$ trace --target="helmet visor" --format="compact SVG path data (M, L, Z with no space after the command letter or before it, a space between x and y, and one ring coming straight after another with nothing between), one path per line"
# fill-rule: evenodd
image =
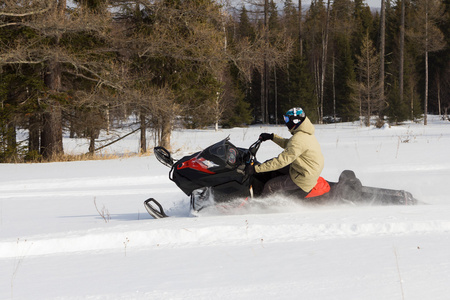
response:
M283 115L285 123L288 123L290 120L289 116Z

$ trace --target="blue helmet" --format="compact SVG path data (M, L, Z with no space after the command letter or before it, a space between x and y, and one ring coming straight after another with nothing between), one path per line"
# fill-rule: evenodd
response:
M294 108L292 108L286 112L287 113L283 116L284 118L285 123L289 130L292 130L298 128L303 121L305 120L306 116L302 108L298 107Z

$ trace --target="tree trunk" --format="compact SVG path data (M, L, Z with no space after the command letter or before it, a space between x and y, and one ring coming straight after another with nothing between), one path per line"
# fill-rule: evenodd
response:
M269 123L269 114L268 110L269 106L268 107L269 99L269 70L267 64L267 63L265 60L264 67L264 116L265 122L263 123Z
M426 5L425 22L425 87L424 108L424 125L427 125L427 121L428 103L428 5Z
M428 30L428 4L426 5L425 14L425 87L424 108L424 125L427 125L428 101L428 83L429 78L428 61L428 45L429 41Z
M274 67L274 103L274 114L275 124L278 124L278 117L277 113L278 107L278 103L277 86L277 80L276 67Z
M110 117L110 113L109 104L106 109L106 113L105 111L106 116L105 116L107 124L106 132L108 136L110 133L111 122Z
M358 90L359 104L359 116L360 124L361 128L363 124L362 122L363 118L362 111L362 99L361 86ZM361 81L361 75L360 77L360 83Z
M44 158L48 159L63 153L62 132L62 115L61 104L56 100L52 100L50 95L47 109L43 114L43 123L41 135L41 153ZM57 60L57 58L53 58L48 64L47 72L44 77L44 81L47 87L50 89L50 93L56 94L60 91L61 85L61 72L60 65Z
M371 75L370 62L369 47L367 47L366 60L367 58L367 77L366 81L367 87L367 115L366 126L368 127L370 126L371 108L371 93L370 89L371 83L370 84L371 78L370 73Z
M171 149L170 140L172 128L172 125L170 121L170 119L169 117L166 121L162 122L161 127L161 136L160 140L159 145L165 148L170 151Z
M264 38L265 43L264 52L264 58L262 74L261 83L261 117L264 124L268 123L268 111L267 113L268 107L268 68L267 64L266 51L269 43L268 38L268 0L264 0Z
M336 124L336 94L335 77L335 54L333 51L333 55L332 60L333 58L332 65L332 79L333 97L333 119Z
M412 84L411 85L410 91L411 97L410 107L411 115L411 120L414 121L414 88Z
M424 107L424 125L427 125L427 120L428 102L428 84L429 79L428 70L428 51L426 51L425 54L425 88Z
M321 93L320 88L321 87L320 82L320 66L319 57L313 59L314 61L313 60L314 67L313 65L314 70L315 88L317 92L316 95L316 100L317 118L320 119L320 97Z
M16 126L14 121L7 121L6 126L6 151L7 157L9 160L13 160L17 158L17 137Z
M265 113L264 109L265 105L265 80L264 76L265 72L265 70L264 68L261 72L261 90L260 88L261 97L260 95L261 100L260 107L261 111L260 115L261 121L263 123L267 122L265 120ZM264 65L265 67L265 63L264 61ZM256 119L255 119L256 121L258 120Z
M380 39L380 90L380 100L384 101L384 86L385 66L385 31L386 19L385 17L386 13L385 4L385 0L381 0L381 18ZM380 110L379 114L382 118L381 114L381 110Z
M140 151L142 154L147 152L146 132L146 120L145 116L144 109L141 108L140 111Z
M95 153L95 141L96 137L95 130L92 128L90 128L89 131L89 142L90 140L89 147L89 153L90 155L94 155Z
M327 3L327 11L326 22L325 31L323 35L322 46L322 52L321 69L320 90L320 97L319 118L319 124L323 124L324 92L324 87L326 71L327 58L328 42L329 25L330 13L330 0L328 0Z
M441 106L440 89L441 89L440 86L440 76L438 72L436 75L437 92L438 108L439 116L441 119Z
M63 153L62 134L62 119L61 106L58 101L52 101L51 105L43 115L43 120L41 136L41 152L42 156L46 159L50 159L54 157Z
M299 18L299 44L300 58L304 57L303 56L303 49L302 32L302 1L300 0L298 0Z
M32 155L33 157L38 154L39 154L40 150L40 129L41 119L38 113L34 113L30 118L29 121L29 125L28 129L29 133L28 146L28 153Z
M399 97L400 103L403 103L404 85L404 53L405 31L405 1L407 0L402 0L401 13L400 35L399 48L400 55L399 70ZM411 120L413 120L413 113L411 116Z

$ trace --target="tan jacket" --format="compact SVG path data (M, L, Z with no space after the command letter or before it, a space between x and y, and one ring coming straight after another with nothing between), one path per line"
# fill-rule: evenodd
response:
M285 150L276 157L256 166L254 171L258 173L272 171L280 169L290 164L290 177L303 191L308 192L315 186L324 166L324 158L319 144L314 135L315 128L309 119L306 117L302 124L296 129L290 132L293 136L289 139L286 139L274 134L273 141Z

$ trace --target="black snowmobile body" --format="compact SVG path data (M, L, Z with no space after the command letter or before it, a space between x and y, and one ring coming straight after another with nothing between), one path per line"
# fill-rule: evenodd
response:
M251 202L252 198L261 196L264 184L273 177L276 173L255 173L252 177L245 173L246 165L257 163L256 154L261 144L259 140L251 145L249 149L235 147L227 138L208 147L202 151L184 157L177 161L172 158L170 153L165 148L157 147L153 150L158 160L170 168L169 177L186 195L190 196L190 206L192 211L197 212L212 205L221 204L240 199L245 202ZM335 203L363 203L379 205L413 205L417 203L416 199L408 192L401 190L392 190L362 186L361 182L356 177L353 171L346 170L341 173L338 183L326 181L330 188L328 192L319 196L303 198L296 196L294 192L286 195L304 202L308 202L316 204ZM147 211L156 218L167 217L161 205L154 199L150 198L144 202Z

